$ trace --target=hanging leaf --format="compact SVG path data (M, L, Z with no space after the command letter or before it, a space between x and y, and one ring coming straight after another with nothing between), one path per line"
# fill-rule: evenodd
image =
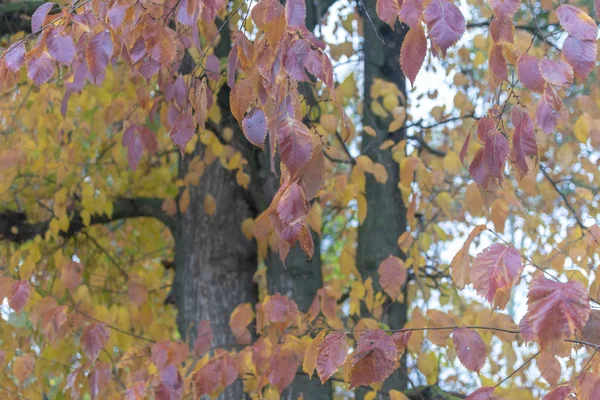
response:
M433 0L427 6L424 15L424 20L428 28L428 32L433 44L439 48L444 57L448 48L455 44L461 37L465 31L466 27L466 22L459 8L450 0Z
M404 262L399 258L391 255L381 262L378 270L379 278L379 282L384 291L389 295L392 300L396 299L400 292L402 287L406 281L407 277L407 269L404 264Z
M583 40L596 41L598 28L595 22L589 15L573 5L562 4L555 10L562 27L572 36L578 39Z
M562 51L562 56L572 68L576 76L584 81L589 75L594 68L597 55L597 45L595 41L586 41L578 39L572 36L568 36L563 44Z
M110 33L107 31L101 31L92 37L89 41L86 51L86 59L88 64L88 68L93 78L95 84L100 84L104 77L105 70L113 54L114 48Z
M512 140L513 147L512 145L511 159L517 168L517 171L521 177L525 175L529 172L529 167L527 163L527 157L534 157L537 159L538 148L534 130L534 125L533 121L525 109L514 107L511 113L511 119L515 129Z
M317 353L316 365L317 371L322 383L324 383L332 376L333 376L342 365L346 359L349 347L346 341L346 336L344 332L332 332L325 337L319 346Z
M242 119L242 129L244 134L249 142L258 147L264 150L264 143L266 138L268 125L265 113L260 109L255 107Z
M584 327L589 317L590 311L587 291L580 282L570 281L566 283L558 282L542 277L536 277L529 287L528 300L528 311L519 325L526 339L537 337L543 347L552 341L570 337L576 330Z
M468 369L479 373L482 367L484 366L487 355L487 349L480 335L474 330L462 327L453 329L452 336L453 343L459 359L464 366Z
M105 325L101 323L95 323L84 328L81 338L81 345L84 353L92 362L96 360L102 347L106 344L109 338L109 333Z
M504 309L510 298L511 291L524 267L522 262L520 253L515 249L504 245L496 243L487 248L475 258L471 272L471 277L475 290L489 302L495 306Z
M350 374L350 388L362 385L368 385L384 381L396 368L396 355L397 351L396 346L391 337L382 330L378 329L364 332L358 340L356 348L352 356L352 368Z
M377 0L376 5L376 12L378 16L382 21L386 23L393 29L396 21L397 21L400 8L400 2L397 0Z
M184 112L178 116L173 125L169 134L170 137L174 144L179 148L182 155L185 153L185 148L188 142L191 140L195 133L196 127L191 114L188 112Z
M418 24L409 30L402 44L400 55L400 64L403 72L409 79L413 87L416 78L424 62L427 50L427 42L424 30L421 24Z

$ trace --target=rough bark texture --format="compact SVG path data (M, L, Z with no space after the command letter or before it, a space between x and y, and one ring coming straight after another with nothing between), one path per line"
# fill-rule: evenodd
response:
M403 257L397 244L397 239L406 229L406 208L397 185L399 181L399 165L394 161L390 150L379 150L379 144L391 138L396 143L405 137L404 129L388 134L389 119L381 119L371 111L370 88L376 78L395 83L402 92L406 94L406 82L398 61L401 46L406 32L405 28L397 22L394 30L377 18L375 0L364 1L363 19L364 27L364 105L363 125L369 125L377 131L377 138L362 134L362 154L370 157L373 161L385 165L389 178L385 184L379 183L368 173L366 182L367 216L359 230L357 250L357 263L364 278L371 277L377 283L377 270L381 261L391 255ZM393 329L402 328L406 321L407 308L405 304L396 303L387 308L383 320ZM401 390L406 387L406 376L399 370L389 378L384 386L384 392L391 388Z
M257 263L255 246L242 235L240 227L243 220L254 215L244 199L242 190L228 172L216 161L207 170L201 181L201 186L190 187L190 206L186 213L180 215L179 226L176 236L176 251L175 300L179 311L177 321L182 336L188 337L188 331L193 335L195 324L201 320L209 320L215 332L213 345L231 348L235 341L228 324L230 315L236 306L244 302L257 303L257 293L253 278ZM242 382L238 381L232 387L228 388L221 398L238 400L244 398ZM204 198L208 192L214 196L217 204L217 212L211 216L207 215L203 207Z

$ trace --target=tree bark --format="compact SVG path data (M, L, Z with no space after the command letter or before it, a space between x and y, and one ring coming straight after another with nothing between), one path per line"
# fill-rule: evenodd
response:
M195 335L196 325L200 320L209 320L214 331L213 346L230 349L237 343L229 327L229 316L237 305L248 302L254 306L258 299L253 277L257 265L256 246L244 237L240 228L243 220L254 216L252 210L244 199L243 189L237 185L235 178L218 163L214 162L207 168L199 186L190 187L190 206L186 213L180 215L178 229L176 235L176 269L174 287L174 295L178 310L177 324L181 335L191 341ZM220 398L225 399L238 400L244 398L242 381L238 380ZM218 211L210 217L203 208L204 198L209 193L215 197Z
M377 133L376 137L362 134L362 154L368 156L375 162L383 164L388 174L388 181L383 184L376 181L373 176L367 173L366 184L367 215L363 223L359 228L356 263L364 279L372 277L374 285L378 287L377 270L380 263L391 254L403 258L396 240L406 229L406 209L398 185L400 172L398 163L393 160L391 150L379 150L380 143L390 139L397 143L405 137L404 128L388 134L388 128L391 118L381 118L372 112L371 105L370 89L376 78L395 83L403 94L406 95L406 82L398 61L401 46L407 29L397 21L394 30L377 18L375 0L364 0L365 7L362 11L364 27L364 105L363 125L373 127ZM392 329L401 329L406 322L407 312L407 304L395 303L386 308L383 319ZM384 391L391 389L403 390L407 383L405 374L399 369L385 382ZM405 363L401 363L401 370L405 367Z

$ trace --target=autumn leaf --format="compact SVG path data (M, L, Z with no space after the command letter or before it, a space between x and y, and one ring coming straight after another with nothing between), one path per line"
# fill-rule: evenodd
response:
M569 395L572 391L572 389L570 385L561 385L545 395L542 399L543 400L565 400Z
M426 7L424 14L424 21L427 25L429 34L434 45L438 47L444 56L448 48L456 43L462 36L466 28L466 23L464 17L458 7L450 0L438 0L430 2Z
M303 362L302 368L304 373L308 374L311 379L316 366L316 362L317 352L327 332L326 330L322 330L312 341L306 352Z
M103 79L106 68L113 54L114 48L113 42L110 33L107 31L101 31L95 35L90 39L86 49L86 58L89 70L94 79L94 83L99 84Z
M105 325L101 323L94 323L84 328L81 338L81 344L83 351L92 362L95 361L98 356L100 351L108 341L109 337L109 332Z
M267 133L267 127L268 125L266 116L262 110L258 108L254 108L242 119L242 130L248 141L260 148L263 149Z
M475 290L494 306L503 309L510 298L512 287L517 281L524 267L522 262L520 253L516 249L500 244L496 243L487 248L475 258L471 272L471 278Z
M30 377L34 369L35 363L34 353L28 353L17 357L16 357L12 365L12 370L14 375L21 384L22 386L26 380Z
M377 15L381 20L389 25L393 30L396 21L397 21L400 8L400 2L397 0L377 0L376 5L376 11Z
M493 387L483 387L476 390L470 394L464 399L467 400L489 400L492 398L492 394L495 388Z
M469 369L478 373L480 372L482 367L484 366L487 355L487 349L481 337L475 330L462 327L454 328L452 332L452 339L459 359L464 366Z
M409 79L413 86L425 59L427 50L427 42L424 30L421 24L417 24L416 26L410 29L405 38L402 45L400 55L400 64L404 73Z
M174 144L179 148L182 155L184 154L187 143L191 140L195 133L196 126L190 113L184 112L178 116L173 125L169 134L170 137Z
M402 287L406 281L407 277L407 270L403 261L399 258L391 255L381 262L378 270L379 278L379 282L384 291L389 295L392 300L395 300L399 294Z
M463 245L457 254L455 255L450 264L452 271L452 279L457 288L462 289L470 282L470 271L471 267L469 249L474 239L482 232L487 229L485 225L477 225L471 232Z
M385 380L396 368L396 359L397 349L393 339L382 330L372 330L362 334L357 343L356 348L352 356L352 368L350 374L350 388L362 385L368 385Z
M530 171L527 162L528 157L535 157L537 162L538 149L534 129L534 122L525 109L514 107L511 113L511 119L515 129L512 140L512 144L511 159L516 167L518 172L521 177L525 175Z
M536 277L530 285L528 296L528 311L518 326L526 340L538 339L543 347L550 342L569 337L574 334L575 330L583 328L588 320L590 313L590 309L587 292L581 283L574 281L564 283L555 281L542 277Z
M21 311L28 301L30 297L31 289L29 282L25 281L14 281L11 286L11 294L9 298L9 306L17 312Z
M250 343L251 337L250 331L246 328L254 319L254 314L252 307L249 303L238 305L231 314L229 321L229 325L236 339L239 344L246 344Z
M346 341L346 334L343 332L332 332L325 337L318 348L316 362L316 369L322 383L326 382L330 377L334 375L344 362L348 354L349 345Z
M562 4L555 10L562 27L572 36L578 39L583 40L595 41L597 37L598 27L592 18L580 9L572 5Z
M193 346L195 351L199 354L202 354L210 349L212 345L212 341L214 336L214 333L209 321L205 320L201 320L197 326L198 326Z

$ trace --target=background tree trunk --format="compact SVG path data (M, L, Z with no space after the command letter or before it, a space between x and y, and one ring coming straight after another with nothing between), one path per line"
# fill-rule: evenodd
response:
M397 244L398 237L406 230L406 209L398 185L400 173L399 164L393 160L391 150L379 150L380 143L390 139L397 143L405 137L405 130L401 129L395 132L388 133L388 128L391 118L381 118L372 112L371 105L370 89L376 78L396 84L402 93L406 96L406 81L398 61L401 46L407 29L397 21L394 30L377 18L375 0L365 0L362 12L364 28L364 105L363 126L371 126L377 131L377 137L362 134L362 154L385 166L389 177L385 184L378 183L371 174L367 174L366 183L367 217L359 228L356 263L364 279L372 276L374 287L378 287L378 277L377 270L381 262L391 254L405 259ZM385 307L385 312L382 319L393 329L400 329L406 323L407 311L406 303L395 303ZM406 388L405 361L398 370L385 382L384 391L391 389L402 390Z

